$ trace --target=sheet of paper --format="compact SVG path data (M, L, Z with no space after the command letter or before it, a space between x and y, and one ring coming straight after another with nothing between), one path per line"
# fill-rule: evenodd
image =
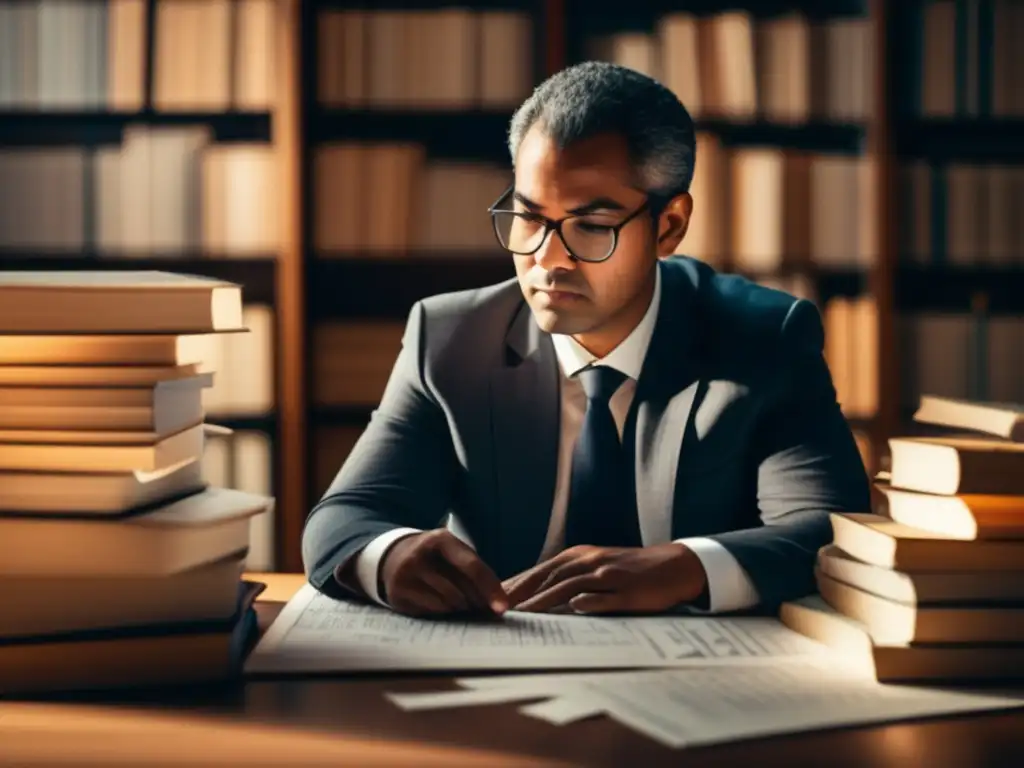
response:
M744 663L762 663L827 653L824 647L784 627L778 620L765 618L643 617L618 618L512 612L497 620L482 621L415 619L401 616L380 606L334 600L323 595L308 584L287 604L245 664L248 673L426 670L592 669L624 667L678 667Z
M520 707L518 711L524 715L545 721L551 724L562 726L591 717L605 714L601 703L589 701L578 694L571 693Z
M407 711L412 711L507 703L538 699L548 694L524 688L508 687L494 687L490 688L468 689L451 691L404 693L386 693L386 698L400 708Z
M634 673L632 680L619 679L602 681L595 678L581 684L588 691L583 700L624 724L670 747L700 746L787 733L988 710L1024 707L1024 696L998 696L920 687L888 685L808 659L802 664L766 665Z

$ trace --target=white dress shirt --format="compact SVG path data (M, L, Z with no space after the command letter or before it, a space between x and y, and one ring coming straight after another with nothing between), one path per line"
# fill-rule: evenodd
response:
M628 377L612 397L609 404L621 438L623 426L634 396L636 384L655 327L661 295L661 277L658 269L654 295L645 316L628 337L605 357L598 360L570 336L553 334L552 341L563 375L561 386L561 430L555 494L547 537L539 560L544 561L563 549L565 515L568 498L573 450L586 408L586 396L575 374L588 365L603 365L614 368ZM710 538L694 537L675 540L689 548L701 560L707 579L710 613L740 610L755 605L758 600L757 592L746 572L724 546ZM378 536L357 555L355 571L360 585L369 597L384 605L378 589L378 573L381 558L394 541L421 531L411 528L399 528ZM656 520L639 520L644 547L670 541L673 509L659 511Z

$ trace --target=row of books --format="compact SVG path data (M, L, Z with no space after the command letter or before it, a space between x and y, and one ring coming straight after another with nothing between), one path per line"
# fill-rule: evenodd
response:
M966 313L953 314L920 313L897 316L896 321L900 390L899 401L906 412L912 410L924 392L951 398L1003 402L1024 402L1024 316L978 316ZM868 419L876 415L880 396L878 307L876 297L866 295L855 298L832 297L822 307L825 330L825 354L843 411L849 418Z
M901 368L900 378L902 383L901 401L907 409L913 408L921 394L928 393L951 398L1003 402L1024 402L1024 316L997 316L924 313L898 317L897 326Z
M698 132L695 168L691 189L695 207L686 235L677 250L722 268L758 273L771 273L785 266L812 265L828 268L869 267L877 259L876 222L871 207L873 165L868 157L812 153L764 147L750 148L728 148L712 133Z
M257 630L252 602L263 586L242 579L255 519L274 508L271 496L212 485L204 475L206 435L225 431L205 422L201 391L212 382L212 374L199 372L183 341L199 335L244 333L241 287L213 280L155 272L53 272L0 273L0 371L7 381L0 387L0 656L0 691L3 695L227 679L236 674Z
M147 0L38 0L34 2L0 1L0 109L55 111L138 111L144 107L149 25L153 23L153 107L163 111L266 111L272 107L275 90L275 0L155 0L155 19L149 19Z
M417 249L486 251L498 249L487 209L510 183L512 177L508 166L428 158L424 146L413 143L371 143L341 142L321 145L315 149L313 195L314 243L320 254L328 258L368 252L400 253Z
M1024 30L1024 7L1016 0L992 0L988 2L962 2L958 0L929 0L919 4L920 16L913 19L911 30L918 40L907 40L906 50L920 51L919 80L915 84L916 93L909 99L919 115L926 118L981 117L1024 117L1024 97L1018 84L1024 73L1024 62L1019 43Z
M322 10L317 17L317 96L322 107L427 110L472 109L506 109L516 106L528 95L534 84L534 22L527 13L503 10L473 10L462 7L408 10Z
M980 264L998 266L1024 263L1024 219L1019 215L1024 208L1024 166L959 163L940 165L915 162L905 164L900 168L898 197L901 244L901 253L912 263L969 266Z
M940 433L929 437L896 437L889 440L891 468L874 479L876 505L872 511L832 515L833 542L818 553L816 570L817 594L782 605L781 618L786 625L837 650L837 658L886 682L908 681L962 682L1012 680L1024 675L1024 504L1024 409L925 395L914 419Z
M691 191L696 203L687 234L678 250L722 267L731 256L731 268L754 272L772 272L785 265L812 263L828 267L865 266L874 261L875 246L869 200L870 167L867 158L785 151L771 148L727 148L711 133L698 134L695 174ZM420 249L475 250L497 248L487 209L512 182L508 168L494 165L430 160L422 144L339 142L317 148L314 164L314 198L315 242L319 250L341 256L369 251L404 252Z
M587 53L590 58L614 62L657 78L673 91L695 118L740 121L760 119L786 124L803 123L812 120L851 123L868 120L873 114L872 39L868 19L855 16L813 22L799 12L771 18L757 19L748 11L734 10L705 16L676 11L658 19L654 32L630 31L590 39Z
M125 129L123 143L116 146L0 149L0 192L6 204L0 210L0 247L57 251L86 249L110 255L201 251L226 256L250 257L275 256L279 241L279 210L276 157L271 146L257 143L215 143L207 126L172 127L133 125Z

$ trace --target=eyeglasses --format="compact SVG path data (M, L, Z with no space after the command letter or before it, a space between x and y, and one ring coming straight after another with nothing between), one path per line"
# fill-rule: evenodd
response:
M628 223L650 207L650 199L646 201L623 220L613 225L596 222L593 214L575 214L554 221L536 213L511 211L510 198L514 187L510 186L488 210L491 216L495 235L502 248L516 255L531 255L539 250L552 230L557 233L571 258L582 262L599 263L611 257L617 246L620 231Z

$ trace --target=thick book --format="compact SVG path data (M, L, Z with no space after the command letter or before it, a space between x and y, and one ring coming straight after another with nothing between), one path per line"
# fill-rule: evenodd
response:
M950 435L939 437L906 437L892 438L888 441L891 455L890 483L893 488L944 495L980 494L997 495L1024 495L1024 444L962 435Z
M882 567L911 572L926 571L965 572L1011 571L1019 572L1024 561L1024 541L966 541L907 526L880 515L861 513L831 513L830 518L832 524L834 545L860 561Z
M244 572L246 551L242 550L214 562L169 575L115 576L96 576L80 575L70 579L65 575L0 576L0 638L53 635L84 631L206 620L227 620L235 613L238 594L238 584Z
M152 472L137 471L100 473L40 472L18 472L0 471L0 514L13 513L24 515L87 516L114 516L123 515L174 498L188 495L208 487L203 475L201 460L192 458L166 468Z
M823 644L836 652L837 661L874 677L881 682L942 682L959 683L1024 679L1024 644L979 645L975 644L886 644L876 642L863 624L828 605L819 595L810 595L803 598L781 604L780 619L790 629Z
M971 604L931 606L915 606L889 600L832 579L817 569L815 573L819 593L826 602L841 613L862 623L875 641L881 644L902 644L914 642L935 643L1024 643L1024 604L1003 604L999 605Z
M0 364L0 387L140 387L151 386L163 382L193 377L200 373L198 363L183 365L50 365Z
M166 437L144 432L135 433L115 432L68 432L48 434L46 430L16 432L7 440L0 437L0 471L14 471L90 473L131 472L136 471L151 472L165 469L190 459L202 458L207 425L199 424Z
M817 564L822 573L835 580L890 600L911 605L935 605L972 602L1003 603L1024 603L1024 561L1018 570L1006 571L904 571L885 567L858 560L833 544L824 547L818 552Z
M0 364L14 366L172 366L198 365L204 363L209 347L209 336L200 334L190 335L167 334L155 335L118 334L114 335L11 335L0 332Z
M1024 405L1020 404L983 402L929 395L921 396L919 406L912 418L916 422L958 430L969 430L988 434L1017 442L1024 442Z
M169 575L210 562L249 547L251 518L272 509L275 499L232 489L209 487L202 491L144 513L115 519L93 519L45 517L0 517L0 576L62 576L69 578L111 576L150 576Z
M198 334L243 330L241 285L205 277L156 271L10 271L0 273L0 334Z
M894 488L886 483L880 482L875 485L885 498L885 513L892 519L907 526L965 540L1007 539L1024 541L1024 496L980 494L943 495L922 493Z
M202 373L186 378L178 378L140 386L70 386L50 387L0 386L0 430L86 430L137 431L166 436L201 423L204 417L203 390L213 386L213 373Z
M12 696L187 685L228 681L240 676L245 657L251 649L259 632L253 602L266 586L259 582L239 581L236 609L228 620L182 622L129 628L105 629L63 634L0 639L0 694Z

